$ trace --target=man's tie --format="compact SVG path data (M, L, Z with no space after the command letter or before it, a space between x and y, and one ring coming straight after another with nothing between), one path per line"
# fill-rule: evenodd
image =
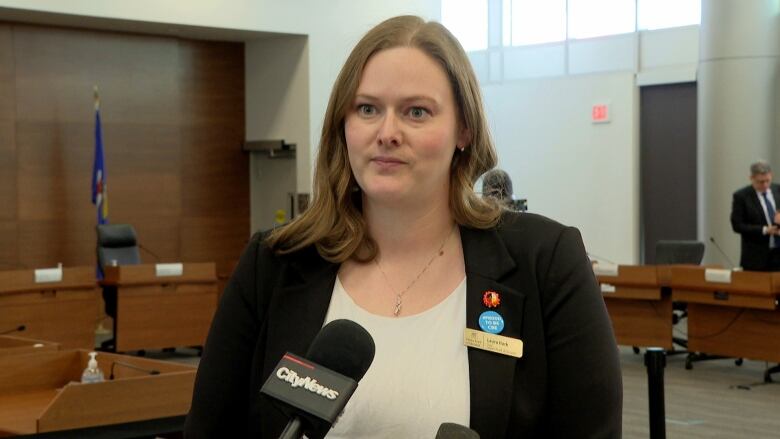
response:
M768 216L769 220L769 225L774 224L775 210L774 206L768 197L767 192L763 192L762 195L764 199L765 203L766 212ZM776 237L772 235L770 238L770 247L774 248L778 247Z

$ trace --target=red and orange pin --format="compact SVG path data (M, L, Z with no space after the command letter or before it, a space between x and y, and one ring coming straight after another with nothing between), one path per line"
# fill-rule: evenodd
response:
M499 293L491 290L488 290L483 293L482 303L488 308L495 308L499 306L501 302L501 299Z

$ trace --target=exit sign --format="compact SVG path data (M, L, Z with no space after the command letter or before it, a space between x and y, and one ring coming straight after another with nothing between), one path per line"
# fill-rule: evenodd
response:
M592 123L606 123L610 122L610 107L608 103L597 103L592 106L591 113L591 119Z

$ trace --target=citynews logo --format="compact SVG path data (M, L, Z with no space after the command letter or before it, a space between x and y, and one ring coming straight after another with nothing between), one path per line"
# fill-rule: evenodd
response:
M319 384L316 379L314 379L308 376L304 378L299 376L295 371L286 367L282 367L277 370L276 377L290 384L294 388L301 387L313 393L331 400L335 400L338 396L339 392Z

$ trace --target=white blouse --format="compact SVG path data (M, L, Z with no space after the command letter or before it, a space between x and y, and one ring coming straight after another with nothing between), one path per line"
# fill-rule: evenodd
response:
M446 421L468 426L470 418L469 368L466 348L463 343L463 332L466 325L466 279L442 302L422 313L403 317L388 317L372 314L357 305L347 293L337 277L325 323L338 319L350 319L362 325L373 337L376 348L374 360L340 417L327 436L332 439L381 438L434 438L440 425Z

